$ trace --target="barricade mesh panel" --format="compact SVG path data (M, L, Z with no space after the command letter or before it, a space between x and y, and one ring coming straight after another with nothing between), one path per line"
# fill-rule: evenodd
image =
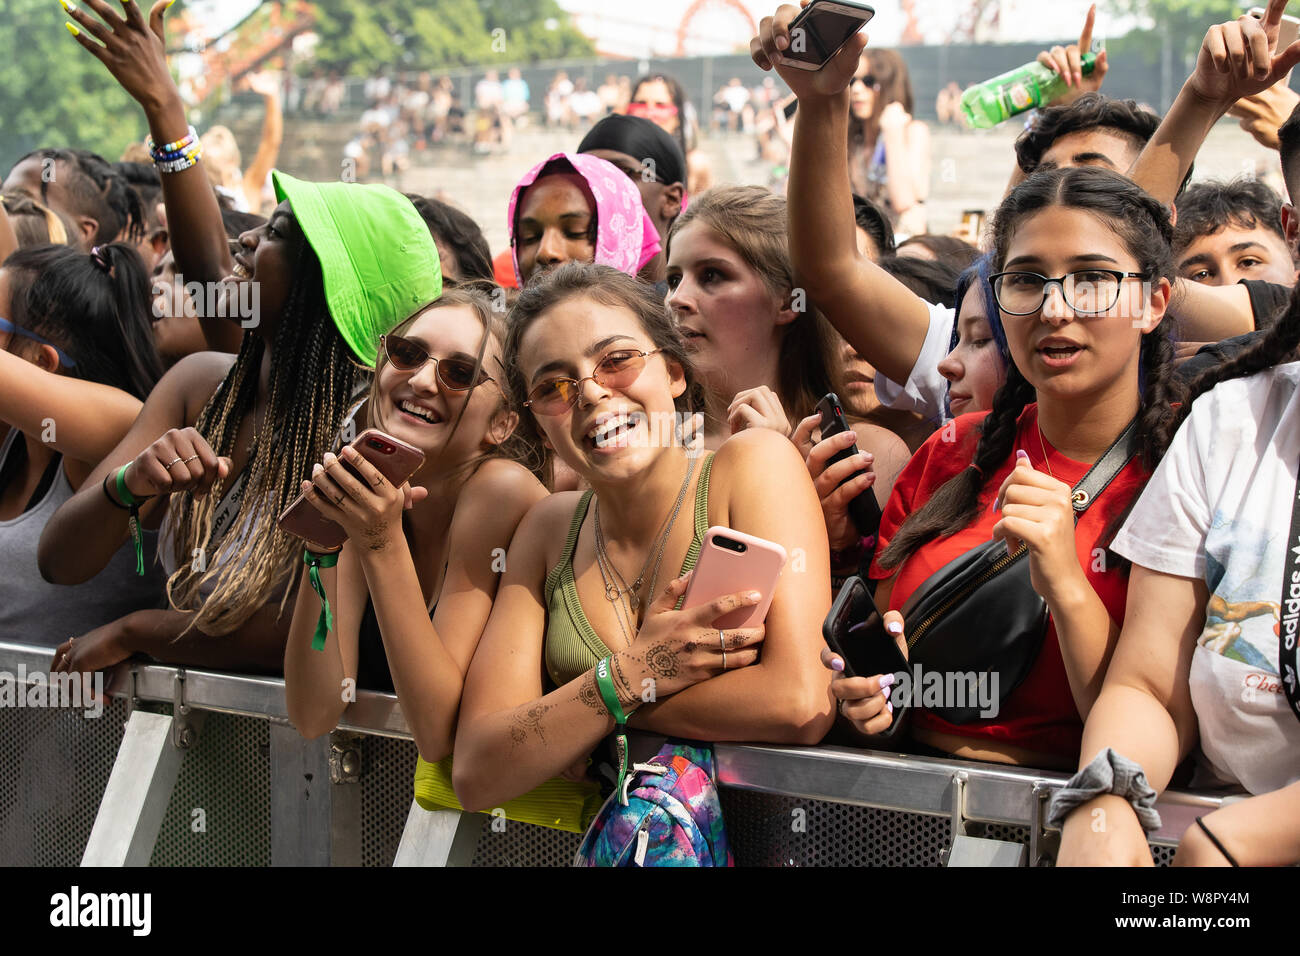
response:
M524 824L498 818L487 822L482 831L471 866L478 867L512 866L517 867L570 866L582 838L581 834ZM494 823L502 829L493 830Z
M362 863L366 866L392 866L413 798L413 780L418 752L413 741L381 737L363 737L362 741L363 755L363 771L360 779L361 795Z
M199 730L196 743L185 754L151 860L151 866L268 866L270 862L270 812L269 723L265 720L210 712Z
M7 866L79 866L123 735L126 716L125 701L115 700L96 718L88 718L78 709L0 707L0 865Z
M720 792L729 839L738 866L938 866L941 852L952 839L949 819L724 788Z

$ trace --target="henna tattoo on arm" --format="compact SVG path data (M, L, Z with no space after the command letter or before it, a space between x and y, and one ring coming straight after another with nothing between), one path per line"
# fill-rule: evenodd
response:
M382 521L372 527L364 529L363 534L367 541L367 547L372 551L381 551L385 549L387 542L388 522Z
M606 710L597 685L594 671L590 671L585 676L579 688L576 699L595 712L602 713Z
M611 660L616 693L625 709L633 708L641 702L630 682L623 671L618 656L613 656Z
M512 743L511 752L526 740L529 732L535 733L544 746L546 742L541 720L552 707L540 702L517 708L511 718L510 734Z

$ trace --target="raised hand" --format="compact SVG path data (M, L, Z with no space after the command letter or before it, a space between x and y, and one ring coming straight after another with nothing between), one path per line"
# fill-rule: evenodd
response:
M1089 9L1078 43L1064 47L1054 46L1051 50L1042 52L1037 57L1038 62L1052 69L1062 77L1071 91L1056 102L1064 104L1070 102L1085 93L1098 91L1101 87L1108 68L1107 54L1104 50L1098 56L1091 74L1084 76L1082 72L1081 56L1091 49L1096 7L1094 3Z
M65 9L77 26L69 27L76 41L102 62L128 93L146 109L179 96L165 58L164 12L175 0L157 0L152 7L147 22L135 0L123 0L120 14L104 0L84 0L85 4L97 14L98 18L70 4Z
M779 60L781 54L791 46L790 23L800 12L800 8L787 4L779 7L772 16L763 18L760 23L759 34L750 41L750 51L755 64L765 71L775 69L799 100L804 100L811 97L840 95L846 90L857 68L862 50L868 45L866 35L860 32L848 40L840 50L818 71L808 71L785 65ZM801 7L807 6L807 0L801 0Z
M1287 0L1271 0L1262 21L1246 14L1233 21L1212 26L1206 34L1197 59L1195 70L1187 82L1187 88L1198 97L1225 110L1242 98L1253 96L1274 85L1300 61L1300 39L1282 50L1278 49L1279 28Z

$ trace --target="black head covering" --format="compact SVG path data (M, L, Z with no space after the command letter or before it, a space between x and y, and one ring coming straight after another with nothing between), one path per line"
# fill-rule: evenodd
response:
M648 159L654 162L654 170L665 184L686 183L686 165L684 156L676 140L652 121L639 117L614 114L602 119L585 135L578 148L579 154L601 149L619 151L641 161Z

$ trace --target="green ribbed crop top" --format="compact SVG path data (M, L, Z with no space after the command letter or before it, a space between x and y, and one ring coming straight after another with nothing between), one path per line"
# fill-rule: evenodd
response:
M573 554L579 533L594 493L588 489L582 496L575 510L560 561L547 576L544 593L548 612L544 657L548 674L556 686L562 686L593 667L602 659L612 653L590 625L578 597L573 568ZM693 537L678 577L694 569L708 525L707 504L709 480L713 457L711 452L702 463L695 496Z

